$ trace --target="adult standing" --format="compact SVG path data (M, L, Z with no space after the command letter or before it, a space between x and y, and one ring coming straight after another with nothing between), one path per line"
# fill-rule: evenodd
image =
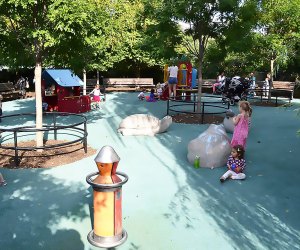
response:
M268 73L265 80L263 87L263 92L265 97L267 97L269 94L269 89L273 87L273 85L272 78L270 73Z
M249 76L250 86L251 93L254 97L256 95L255 91L256 85L256 77L255 77L253 72L251 72Z
M169 78L168 82L169 90L169 97L170 99L173 91L173 96L175 99L176 95L176 86L178 82L177 76L178 74L178 67L174 65L173 65L169 67L168 66Z

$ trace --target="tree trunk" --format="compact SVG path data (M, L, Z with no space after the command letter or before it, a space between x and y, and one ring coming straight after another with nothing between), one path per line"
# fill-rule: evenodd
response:
M36 129L42 129L43 125L43 120L42 101L42 94L41 83L42 65L42 61L41 56L39 52L35 52L37 53L35 61L35 85L36 105ZM36 135L36 146L39 147L43 146L43 132L37 132ZM42 149L41 149L37 151L42 151Z
M270 68L271 72L270 70L271 79L270 79L271 81L269 84L269 88L268 99L270 102L271 98L271 84L270 84L272 81L272 85L273 83L274 67L274 61L276 60L272 59L271 58Z
M203 75L202 71L203 69L203 65L202 61L199 61L198 74L198 90L197 107L197 112L201 112L201 104L202 88Z
M97 84L99 84L99 70L97 70Z
M83 95L86 95L86 84L87 86L86 81L86 71L84 68L83 73L83 83L84 81L83 90Z
M140 78L141 73L140 62L137 62L137 68L136 77L139 78Z
M201 111L201 101L202 91L203 73L203 63L204 51L204 47L202 43L202 39L203 38L199 39L199 59L198 76L198 90L197 107L197 112L200 113Z

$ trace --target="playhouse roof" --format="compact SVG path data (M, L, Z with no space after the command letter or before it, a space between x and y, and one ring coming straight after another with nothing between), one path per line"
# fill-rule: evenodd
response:
M70 87L81 86L83 85L83 81L70 70L68 69L46 69L48 70L44 70L42 74L42 77L47 83L48 84L56 83L61 86L66 87Z

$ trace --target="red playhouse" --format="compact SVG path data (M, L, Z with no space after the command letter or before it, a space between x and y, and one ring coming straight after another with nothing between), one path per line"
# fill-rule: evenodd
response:
M42 72L42 93L43 103L47 103L48 107L47 111L53 111L75 113L82 113L87 112L91 110L91 101L89 96L83 96L80 94L83 83L81 79L77 76L69 69L48 69Z

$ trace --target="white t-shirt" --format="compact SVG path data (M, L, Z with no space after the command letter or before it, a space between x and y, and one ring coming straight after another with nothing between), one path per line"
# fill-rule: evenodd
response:
M138 96L138 98L144 98L145 96L144 92L140 92Z
M219 76L218 77L218 82L220 83L224 83L226 79L226 77L221 75Z
M95 95L93 96L100 96L101 94L100 89L95 89L90 93L93 94Z
M170 74L170 77L175 78L177 78L178 71L178 67L176 66L170 66L172 67L168 67L168 70Z

